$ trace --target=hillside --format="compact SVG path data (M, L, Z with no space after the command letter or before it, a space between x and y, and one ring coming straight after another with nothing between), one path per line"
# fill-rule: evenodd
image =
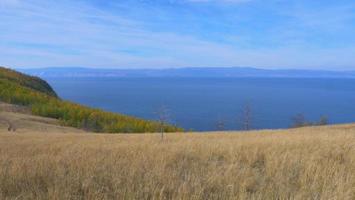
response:
M33 132L42 133L85 133L85 131L78 129L73 128L64 126L62 126L60 121L56 119L42 117L31 115L31 110L25 107L8 104L2 103L0 101L0 110L3 112L0 112L0 132L21 133L29 133ZM11 128L9 131L9 126Z
M33 76L29 76L4 67L0 67L0 80L5 80L7 81L16 83L21 86L29 88L46 94L50 96L57 97L57 95L50 85L45 81L37 77Z
M350 125L315 127L275 131L263 131L198 134L168 134L162 142L158 134L125 135L85 134L42 134L35 132L24 134L16 134L0 133L0 199L194 199L263 199L267 200L282 199L334 199L351 200L355 198L355 125Z
M156 132L163 128L165 132L172 132L183 131L179 127L164 124L162 128L160 123L141 119L124 115L113 113L91 108L67 101L61 100L46 82L36 77L29 76L4 68L0 68L0 101L25 107L29 109L31 114L44 117L58 119L62 125L80 128L88 131L112 133L133 133Z

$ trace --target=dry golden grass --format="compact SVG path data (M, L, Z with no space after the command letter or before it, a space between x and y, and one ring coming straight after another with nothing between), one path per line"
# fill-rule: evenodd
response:
M342 126L308 128L280 131L264 131L247 133L205 134L169 134L162 143L158 135L99 135L77 134L37 134L33 133L19 134L0 133L0 199L355 199L355 128L352 124Z
M1 102L0 105L0 130L7 130L10 122L15 129L17 133L39 132L40 133L84 133L85 131L70 127L61 126L59 121L55 119L41 117L27 114L23 113L13 112L1 112Z

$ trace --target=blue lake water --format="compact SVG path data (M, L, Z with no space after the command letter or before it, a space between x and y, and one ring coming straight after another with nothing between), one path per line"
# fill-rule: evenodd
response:
M285 128L290 126L292 116L302 112L308 120L318 120L322 115L326 115L331 123L340 123L355 122L355 79L316 79L282 78L74 78L46 78L62 98L68 100L110 111L122 113L148 119L157 119L156 111L163 105L169 110L170 121L186 129L201 130L216 130L218 121L223 121L226 129L240 129L241 112L245 104L250 104L252 111L252 125L254 129L277 128Z

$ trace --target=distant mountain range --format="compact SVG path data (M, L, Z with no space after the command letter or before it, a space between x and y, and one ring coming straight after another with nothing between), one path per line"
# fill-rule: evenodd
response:
M199 78L208 77L217 77L215 78L224 77L266 77L303 78L355 78L355 71L340 71L318 70L312 70L282 69L275 70L251 68L247 67L213 68L181 68L159 69L106 69L90 68L68 67L63 68L59 67L51 68L42 68L20 69L16 69L25 73L45 78L56 77L60 78L81 77L201 77Z

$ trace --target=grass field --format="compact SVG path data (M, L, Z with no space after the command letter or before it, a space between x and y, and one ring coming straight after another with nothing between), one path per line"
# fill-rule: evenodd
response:
M264 131L245 133L176 134L169 134L163 142L158 135L116 135L70 134L8 133L0 130L0 199L355 199L355 125L342 125L340 126L305 128L281 131Z

